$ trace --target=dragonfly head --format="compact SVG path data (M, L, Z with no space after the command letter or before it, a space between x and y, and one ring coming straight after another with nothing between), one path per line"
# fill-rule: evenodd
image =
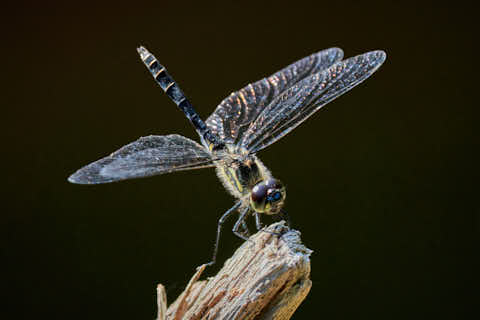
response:
M283 205L286 195L286 191L284 185L280 181L276 179L272 178L265 180L258 183L253 187L250 198L250 203L253 209L257 212L265 213L270 215L279 213L279 212Z

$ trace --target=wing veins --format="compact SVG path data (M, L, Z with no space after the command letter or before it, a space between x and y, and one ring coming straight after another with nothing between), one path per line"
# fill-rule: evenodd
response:
M341 49L337 48L331 48L316 53L297 61L275 73L243 88L231 94L219 104L217 108L210 116L206 122L212 132L217 135L227 143L238 144L251 123L255 121L264 108L285 91L294 84L300 81L311 74L323 70L338 61L343 57L343 53ZM240 111L241 117L236 113Z
M256 121L251 124L249 130L240 143L242 147L247 148L250 153L255 153L278 140L290 132L322 107L362 82L377 70L386 58L384 51L372 51L337 63L325 70L303 79L274 99L259 115Z

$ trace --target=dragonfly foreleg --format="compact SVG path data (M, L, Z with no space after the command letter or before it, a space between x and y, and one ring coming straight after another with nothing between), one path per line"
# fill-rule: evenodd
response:
M247 225L245 221L245 218L242 222L242 226L243 230L242 233L249 238L250 237L250 233Z
M260 220L260 216L259 212L255 212L255 219L257 230L260 231L263 227L263 225Z
M285 220L287 225L290 230L291 226L290 218L287 212L282 209L280 212L280 217L284 220Z
M238 201L235 205L225 212L222 216L218 221L217 228L217 232L212 259L213 260L206 264L211 265L215 264L218 251L221 229L223 224L229 216L233 213L239 208L242 203L241 201Z
M255 213L256 226L259 231L261 231L269 233L273 235L281 236L281 234L279 233L274 232L265 230L262 223L261 224L260 217L260 213L256 212Z
M245 222L245 218L248 213L250 209L249 206L242 211L241 212L239 217L232 230L234 234L244 240L248 240L250 238L246 236L241 232L239 230L239 229L241 225L245 225L246 226Z

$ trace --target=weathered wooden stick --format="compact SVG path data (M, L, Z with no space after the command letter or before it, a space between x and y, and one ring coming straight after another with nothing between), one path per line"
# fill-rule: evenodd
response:
M165 291L162 285L157 287L158 301L158 320L201 319L289 319L300 304L306 297L311 287L309 255L313 252L301 244L300 231L288 230L283 221L274 224L254 235L239 248L230 259L226 261L223 267L216 276L202 281L198 280L206 265L200 266L185 290L169 308L165 313L166 305Z

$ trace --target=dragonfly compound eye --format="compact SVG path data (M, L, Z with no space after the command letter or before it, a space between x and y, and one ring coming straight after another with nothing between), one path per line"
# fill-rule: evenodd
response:
M265 181L266 186L270 189L280 189L284 186L282 184L279 180L272 178L269 179Z
M267 193L269 189L267 185L263 182L261 182L254 186L251 192L251 204L254 210L258 212L264 212L267 198Z
M265 183L268 189L267 192L267 199L266 199L268 203L275 203L285 199L285 188L279 180L271 178L273 179L268 179Z
M275 191L271 193L267 196L267 201L270 202L274 202L278 201L282 199L282 196L280 191Z

